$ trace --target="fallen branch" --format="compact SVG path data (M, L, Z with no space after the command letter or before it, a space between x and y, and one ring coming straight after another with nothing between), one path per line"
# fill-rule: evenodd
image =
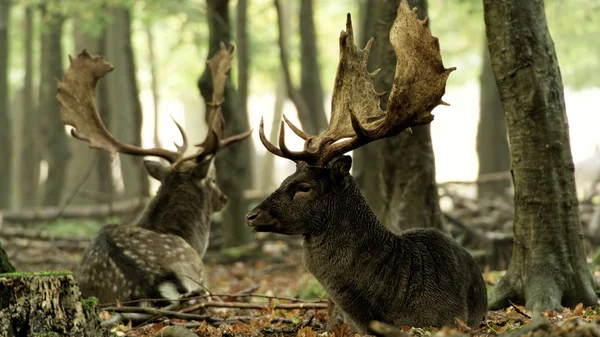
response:
M128 215L142 209L147 202L147 198L138 199L119 201L112 204L101 204L81 206L71 206L66 209L59 207L39 208L35 208L15 210L0 210L0 216L5 222L28 223L49 220L53 220L58 217L65 219L99 219L114 216Z
M31 240L52 241L58 241L78 243L88 243L92 239L88 236L82 235L57 235L49 233L45 231L35 230L30 230L15 228L0 228L0 237L8 239L17 238L27 239Z
M301 309L327 309L328 306L327 303L317 303L313 302L303 303L275 304L274 303L272 308L269 303L252 303L230 302L208 302L204 303L199 303L183 309L178 312L185 313L195 311L203 308L207 308L211 307L216 308L231 308L244 309L267 310L272 309L292 310Z
M202 315L185 313L149 307L109 307L101 310L118 313L128 313L147 314L155 316L162 316L172 318L187 320L197 320L201 321L204 320L208 321L214 319L207 315Z

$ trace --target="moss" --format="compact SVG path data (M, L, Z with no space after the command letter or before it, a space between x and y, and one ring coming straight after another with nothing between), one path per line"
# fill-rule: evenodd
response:
M59 276L72 275L72 272L68 270L64 270L62 271L54 271L32 272L18 272L6 273L0 274L0 277L6 278L17 277L24 277L55 276Z
M81 300L82 306L85 311L89 311L92 312L96 308L98 304L98 300L96 297L92 296Z

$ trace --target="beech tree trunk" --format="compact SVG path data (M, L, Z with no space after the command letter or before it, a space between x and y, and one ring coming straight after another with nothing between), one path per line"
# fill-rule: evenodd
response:
M148 62L150 67L150 71L151 89L153 101L154 130L153 137L155 146L160 148L159 129L159 98L158 81L156 67L156 58L154 52L154 35L152 29L152 25L146 24L147 45L149 56Z
M105 50L106 56L115 67L114 73L106 77L106 83L110 100L110 107L111 115L109 128L120 141L137 146L141 145L142 112L136 75L136 70L131 40L131 23L130 10L122 7L114 7L109 10L113 20L107 27ZM143 158L139 156L120 155L121 170L125 198L144 196L149 194L149 179L143 164Z
M45 29L42 33L41 39L40 72L39 114L42 120L42 128L44 137L43 146L43 156L48 164L48 170L47 179L44 185L44 206L55 206L61 203L67 180L68 165L71 158L70 142L61 121L59 105L55 97L56 93L56 78L62 78L63 67L62 60L63 56L61 44L62 29L64 18L57 13L52 13L50 20L44 23ZM46 14L46 9L42 6L42 15Z
M380 192L381 166L381 159L379 147L368 144L353 151L353 157L352 174L360 188L363 195L367 202L377 215L381 215L382 196ZM375 32L376 24L375 15L379 12L383 2L379 0L363 0L361 6L360 14L361 30L358 47L363 48L369 39L375 37ZM367 66L368 70L371 72L380 67L378 48L380 41L374 40L374 46L371 51Z
M9 24L10 0L0 0L0 153L3 157L0 161L0 209L6 209L10 207L11 199L11 165L12 151L11 124L9 114L8 79L9 31Z
M379 218L389 229L395 232L411 228L422 227L431 227L443 230L443 219L439 204L439 199L435 177L435 162L429 125L412 128L413 133L404 132L396 136L385 139L370 145L379 147L380 155L381 179L379 180L381 197L379 206L375 203L375 210L380 209ZM389 40L389 31L393 23L400 0L382 0L379 10L375 41L380 41L377 45L380 64L382 71L375 79L375 86L378 91L389 91L392 86L396 63L396 58ZM409 6L418 8L418 17L422 19L427 16L427 0L409 0ZM385 110L387 95L382 100L382 106Z
M82 303L79 289L71 273L51 272L47 273L5 274L0 275L0 322L0 336L7 336L111 336L110 331L100 328L98 318L95 312L95 304L92 300Z
M486 43L483 52L483 65L480 80L480 118L477 131L477 142L476 147L479 164L479 169L478 173L479 177L492 173L507 172L510 168L510 158L504 112L492 70L489 51ZM478 182L478 196L481 198L492 199L498 196L505 196L507 188L511 186L509 179L504 180L498 180Z
M299 20L300 24L301 52L301 87L300 91L310 113L310 119L315 135L327 129L327 121L324 108L324 97L320 74L320 68L318 62L318 55L317 40L313 15L313 0L301 0L300 9L300 16Z
M245 225L244 219L248 209L247 203L243 192L252 186L252 170L250 165L253 154L252 144L249 139L232 145L222 151L216 158L217 180L220 187L228 197L229 202L223 213L222 225L224 238L223 247L229 247L241 245L249 242L253 239L254 235L249 227ZM221 42L229 45L231 28L229 21L228 0L207 0L209 38L209 51L207 59L216 53ZM225 92L225 100L222 109L226 124L225 136L241 133L249 129L248 116L239 111L239 104L238 95L229 76L226 83ZM212 92L212 86L210 70L207 66L198 82L198 87L206 103L211 102Z
M21 140L23 144L22 148L27 150L19 154L21 162L20 183L21 196L20 207L34 207L38 205L38 194L41 154L41 145L39 141L40 126L39 121L41 111L36 110L34 106L33 79L33 8L29 6L25 7L24 24L24 51L25 69L23 89L23 118L22 129L19 131Z
M524 303L526 307L536 311L559 308L563 305L572 307L581 302L584 306L596 305L598 299L594 289L593 279L587 267L582 238L583 234L579 217L574 180L574 166L570 149L569 131L565 107L562 80L553 42L548 29L542 0L523 1L519 0L484 0L484 15L493 71L505 111L509 138L513 181L515 191L514 246L511 261L507 272L490 293L489 308L494 309L508 306L509 302Z

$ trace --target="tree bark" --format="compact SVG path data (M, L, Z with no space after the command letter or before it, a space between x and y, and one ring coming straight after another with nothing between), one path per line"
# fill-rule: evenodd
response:
M29 6L25 7L24 24L24 47L25 71L23 93L23 121L20 133L22 144L22 148L27 149L19 154L21 162L21 171L19 184L21 192L21 196L20 207L33 207L38 205L38 192L41 156L39 139L38 137L40 130L38 111L34 108L33 81L33 8Z
M279 126L282 120L284 105L286 97L286 88L285 79L281 78L275 92L275 98L273 112L273 119L271 125L269 136L269 141L274 144L277 142L279 131ZM268 151L261 161L262 165L261 170L261 183L258 190L267 191L277 186L274 178L275 164L275 156L270 155Z
M15 271L14 267L10 262L6 253L2 246L1 242L0 244L0 274L5 273L10 273Z
M0 161L0 198L0 209L5 208L9 208L11 203L11 166L12 150L11 125L9 113L8 80L9 32L9 24L10 0L0 0L0 150L3 160Z
M353 157L352 174L356 180L366 201L378 216L381 214L381 203L382 203L380 190L381 162L380 148L377 146L370 146L369 144L353 151ZM376 27L375 16L380 10L379 8L384 4L381 0L366 0L362 2L360 14L362 14L361 20L361 31L359 48L365 46L369 39L375 37L375 31ZM379 57L379 43L384 43L377 38L374 42L374 46L371 51L367 66L369 71L373 71L380 66Z
M159 130L159 95L157 74L156 67L156 58L154 52L154 35L152 29L152 25L146 23L146 32L148 47L149 58L148 61L150 67L150 71L151 89L153 101L154 131L153 135L155 147L160 147Z
M41 41L41 50L39 112L43 121L42 126L44 138L43 144L44 148L43 155L48 165L47 179L44 185L44 205L55 206L61 203L67 180L67 170L71 155L70 143L65 132L65 128L61 121L59 105L55 97L56 93L56 78L62 78L63 74L61 38L64 19L57 13L50 13L42 6L42 16L51 16L44 25L46 30L42 32Z
M142 112L137 81L133 50L131 42L131 23L130 10L122 7L113 7L109 10L113 19L107 28L107 35L105 47L106 56L117 70L106 78L110 103L111 118L109 128L120 141L137 146L141 145ZM125 198L144 196L149 195L149 185L148 176L143 164L143 158L138 156L121 155L120 159Z
M244 191L252 186L252 173L250 164L253 154L252 143L248 140L231 145L216 157L217 180L220 187L228 197L228 205L224 211L222 225L224 237L223 246L228 247L242 245L251 241L254 235L243 221L248 210L247 203L244 197ZM209 35L209 49L208 58L212 56L218 49L221 42L229 44L231 32L229 20L228 0L207 0ZM225 134L229 135L241 133L249 129L248 116L239 112L239 100L235 89L229 76L226 83L225 92L225 101L222 107L223 114L226 122ZM212 95L212 86L210 70L207 66L198 82L198 87L206 103L210 102Z
M71 273L52 272L50 273L28 274L6 274L0 275L0 302L2 306L0 310L0 335L7 336L110 336L110 331L100 328L98 318L95 312L95 303L91 299L82 303L79 289Z
M435 162L429 125L412 128L414 133L404 132L397 136L385 139L369 146L378 146L381 154L380 188L381 198L379 202L381 208L380 219L391 230L395 232L411 228L422 227L430 227L443 230L443 218L439 205L439 199L435 177ZM389 31L393 23L400 0L384 0L379 9L378 22L375 41L380 40L377 46L380 59L381 73L375 79L375 86L378 91L389 91L392 86L396 63L396 58L389 40ZM419 8L418 16L421 20L427 16L427 0L409 0L409 6ZM388 98L386 94L382 99L382 107L385 108ZM379 208L376 202L375 211Z
M478 175L480 176L492 173L505 172L510 169L510 158L504 112L492 70L489 51L486 43L483 53L483 65L480 80L480 118L477 131L477 142L476 147L479 164L479 168ZM483 182L478 182L478 195L481 198L492 199L496 197L506 195L506 189L511 186L509 179Z
M300 91L303 98L310 113L310 120L313 125L312 128L316 131L315 135L327 129L327 121L324 108L324 97L320 74L320 68L318 62L318 56L317 39L315 31L315 25L313 17L313 0L301 0L300 9L300 16L299 20L300 24L301 52L301 87Z
M570 149L569 131L565 107L562 80L553 42L548 29L542 0L523 1L517 0L498 1L484 0L484 15L493 71L505 111L510 145L511 163L515 194L514 245L512 258L506 274L491 291L489 305L493 309L507 306L509 302L524 303L526 307L538 312L548 309L559 309L563 305L572 307L581 302L584 306L595 305L598 299L594 291L593 279L587 267L582 239L583 234L579 218L574 179L574 166Z

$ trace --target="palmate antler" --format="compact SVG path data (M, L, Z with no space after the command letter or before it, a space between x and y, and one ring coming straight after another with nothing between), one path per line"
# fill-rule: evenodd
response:
M160 148L147 149L120 142L111 135L102 122L96 106L95 89L98 80L113 70L113 66L105 61L102 56L90 56L85 49L74 59L69 56L70 64L69 68L64 71L64 82L57 80L58 93L56 97L61 107L61 119L64 124L73 126L71 133L75 138L88 142L92 148L101 149L111 153L121 153L140 156L154 156L164 158L173 165L192 159L200 160L238 141L245 139L251 134L252 130L224 139L224 120L221 109L224 98L225 81L230 67L232 49L227 50L222 43L220 50L207 62L213 74L213 101L210 105L209 129L205 140L194 155L187 157L182 157L187 148L187 137L182 127L175 121L183 139L183 145L177 146L177 151L172 151Z
M386 111L380 110L380 98L386 93L377 93L374 88L373 79L380 70L368 73L366 66L373 38L370 39L363 50L357 48L355 44L350 13L347 17L346 30L341 32L339 40L340 50L340 57L333 91L331 117L327 130L319 136L308 135L295 126L284 116L285 122L281 123L278 148L269 142L264 134L264 125L261 119L259 134L262 144L273 154L296 161L304 161L314 165L323 165L333 158L376 140L393 136L413 126L429 124L433 119L431 112L438 104L448 105L442 101L448 76L455 68L445 68L441 58L438 38L432 36L429 29L426 25L427 19L421 21L417 18L416 8L411 11L406 0L402 0L397 12L397 17L390 31L390 40L397 58L395 76ZM285 144L284 135L285 124L290 127L295 134L305 140L304 150L296 152L288 149Z

